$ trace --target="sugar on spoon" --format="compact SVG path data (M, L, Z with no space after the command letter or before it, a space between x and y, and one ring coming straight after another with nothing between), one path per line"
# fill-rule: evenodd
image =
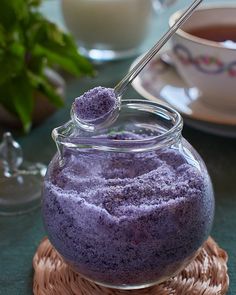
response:
M191 15L203 0L195 0L184 12L181 16L175 23L161 38L140 60L133 68L114 88L96 87L83 94L83 95L75 99L74 103L72 104L71 115L72 119L84 130L92 132L110 125L116 120L119 114L121 102L121 98L128 86L137 76L155 55L161 49L177 30Z

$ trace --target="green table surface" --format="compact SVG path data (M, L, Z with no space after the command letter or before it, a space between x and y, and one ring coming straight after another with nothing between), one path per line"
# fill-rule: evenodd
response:
M185 126L183 133L185 137L197 150L203 158L207 166L214 185L216 204L215 220L212 232L212 236L219 244L223 248L228 252L229 258L228 262L230 281L229 295L236 294L236 140L207 134ZM0 217L0 295L23 295L32 294L32 278L33 274L32 265L32 259L40 240L46 235L42 223L40 208L29 214L13 217ZM69 115L70 105L73 98L81 94L88 89L100 85L111 87L124 75L133 59L126 60L96 66L98 73L97 78L84 78L79 80L73 79L67 79L67 98L66 107L58 111L41 125L33 129L29 135L25 136L18 136L18 140L22 145L25 157L30 161L39 161L48 164L56 149L50 135L53 128L61 124L69 119ZM168 17L172 12L190 1L183 0L178 2L176 5L153 20L151 30L145 45L148 48L161 34L168 27ZM57 1L50 1L43 7L43 11L61 23ZM135 98L140 97L131 87L124 97ZM0 127L0 134L4 129Z

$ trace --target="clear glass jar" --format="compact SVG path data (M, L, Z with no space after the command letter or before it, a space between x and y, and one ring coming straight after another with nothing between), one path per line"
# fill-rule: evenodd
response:
M44 183L43 212L44 223L50 240L57 250L72 267L76 271L86 278L104 286L121 289L135 289L147 287L161 282L171 277L184 268L195 256L208 236L212 226L214 211L214 199L211 181L203 161L194 149L182 136L182 120L180 115L171 108L143 100L123 100L121 108L121 113L117 121L110 127L96 133L86 132L80 129L72 120L53 131L53 136L59 150L50 163Z
M61 0L62 10L66 25L77 40L80 52L84 55L94 60L104 61L128 57L138 54L139 48L146 36L148 30L152 12L152 0L67 0Z

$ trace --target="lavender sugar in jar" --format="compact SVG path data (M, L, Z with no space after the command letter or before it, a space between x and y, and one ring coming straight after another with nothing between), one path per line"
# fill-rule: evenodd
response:
M45 225L50 241L72 268L86 278L104 286L121 289L139 289L159 283L171 277L184 268L195 256L210 233L214 212L214 199L211 182L205 166L199 155L182 136L182 120L179 114L170 108L146 101L136 100L126 100L122 102L120 115L113 125L95 132L87 132L81 129L72 120L53 131L53 137L57 143L58 151L50 163L44 183L43 216Z

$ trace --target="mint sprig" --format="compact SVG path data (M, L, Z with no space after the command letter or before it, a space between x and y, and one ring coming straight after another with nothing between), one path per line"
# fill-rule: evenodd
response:
M58 95L53 87L47 80L45 73L45 68L51 68L55 67L60 68L78 77L85 75L93 75L93 70L92 65L83 57L78 52L76 44L72 37L59 29L56 25L47 20L37 9L41 3L41 0L1 0L0 19L0 104L10 112L20 119L25 132L30 130L35 99L34 95L36 91L43 93L51 103L60 108L63 104L62 98Z

